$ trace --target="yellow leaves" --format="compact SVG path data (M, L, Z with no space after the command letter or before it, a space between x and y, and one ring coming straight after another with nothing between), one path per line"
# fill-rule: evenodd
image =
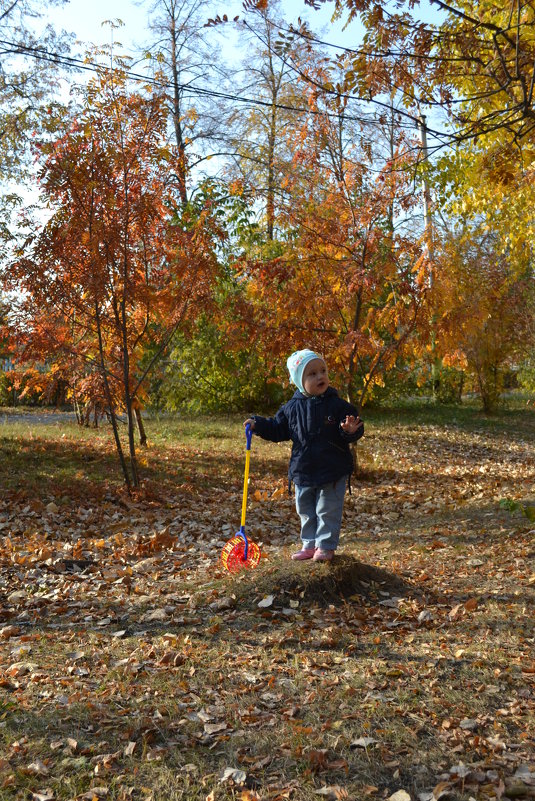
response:
M244 191L244 182L240 179L236 179L231 181L229 185L229 192L233 195L238 197L243 195Z
M287 488L281 485L281 486L275 488L273 491L257 489L253 494L254 500L261 502L272 500L279 500L287 497Z
M385 387L385 382L384 377L378 372L373 375L369 374L365 375L364 380L365 384L368 388L369 393L373 395L373 387Z
M107 545L106 540L102 539L98 539L100 540L94 540L93 545L97 550L101 550L105 549Z

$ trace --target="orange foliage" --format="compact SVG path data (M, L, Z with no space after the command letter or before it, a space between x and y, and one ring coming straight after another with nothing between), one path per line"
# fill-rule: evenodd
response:
M208 302L217 265L212 240L221 233L213 227L209 211L201 212L195 217L175 219L176 190L171 179L174 153L165 147L166 111L162 98L130 94L116 72L111 80L103 73L90 84L85 101L76 118L65 121L65 132L54 141L41 144L41 187L54 212L42 230L27 241L23 256L10 266L9 280L22 294L14 317L21 355L23 360L45 360L68 376L72 394L78 391L97 399L104 395L109 410L119 403L126 412L132 432L133 401L140 396L147 371L139 365L143 350L150 343L157 358L180 323ZM136 461L130 436L131 460ZM134 485L138 482L134 465Z
M345 127L344 108L328 103L319 93L311 93L309 100L311 111L299 133L290 132L297 145L291 172L286 179L286 203L282 208L279 224L290 233L282 254L270 259L248 259L242 266L242 274L247 283L250 305L249 314L257 338L277 360L297 347L312 347L326 355L333 372L348 396L362 403L401 356L410 358L420 354L424 336L415 337L416 328L423 316L427 285L427 261L423 256L419 234L398 225L398 221L415 201L409 169L410 160L403 152L406 143L399 139L393 157L376 176L366 164L363 150L349 136L342 145L340 131Z
M534 334L532 321L533 293L531 274L527 262L522 268L522 254L516 253L514 259L500 251L491 233L468 229L445 237L437 261L437 267L440 277L435 290L437 309L437 347L445 365L468 370L474 379L486 410L491 411L501 391L504 368L514 366L515 362L532 347Z

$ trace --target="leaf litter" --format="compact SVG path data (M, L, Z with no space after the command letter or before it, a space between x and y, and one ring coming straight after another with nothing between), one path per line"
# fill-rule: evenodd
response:
M287 559L298 538L293 503L280 489L286 455L264 449L247 525L265 553L258 569L229 579L219 564L220 547L234 534L240 483L208 471L202 484L130 500L113 490L99 498L84 490L67 498L11 490L0 499L0 785L2 798L23 798L221 799L406 798L419 800L535 798L534 737L533 532L529 519L500 508L502 497L526 498L534 485L535 465L526 431L464 431L451 426L384 426L371 430L361 454L361 473L347 502L342 547L333 565L296 565Z

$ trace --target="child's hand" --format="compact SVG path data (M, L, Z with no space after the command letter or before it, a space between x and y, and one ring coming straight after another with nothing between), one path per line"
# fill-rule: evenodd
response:
M349 434L354 434L361 423L360 418L351 415L347 415L345 419L340 425L343 431Z
M245 427L248 425L251 427L251 430L254 430L255 426L255 421L253 418L249 418L243 422Z

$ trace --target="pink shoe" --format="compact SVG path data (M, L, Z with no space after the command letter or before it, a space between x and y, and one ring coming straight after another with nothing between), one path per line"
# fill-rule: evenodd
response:
M312 559L315 555L316 552L314 548L309 549L303 549L291 555L291 560L303 560Z
M319 548L314 552L313 561L332 561L335 551L333 550L323 550Z

